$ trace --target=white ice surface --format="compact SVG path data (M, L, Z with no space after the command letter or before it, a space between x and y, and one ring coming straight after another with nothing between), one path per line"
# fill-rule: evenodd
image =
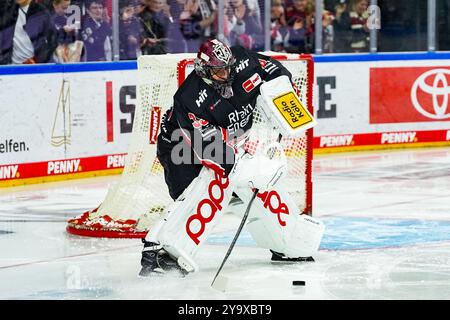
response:
M450 299L450 148L429 149L330 155L316 157L314 161L314 194L313 215L326 221L327 228L323 244L314 263L281 265L270 263L270 254L267 250L256 248L244 231L222 272L228 279L227 291L223 293L212 289L210 285L239 223L235 217L226 214L208 243L200 251L197 258L202 270L183 279L174 276L138 278L141 244L139 240L120 240L84 238L69 235L65 232L66 220L98 205L103 199L110 184L115 183L119 177L97 178L29 186L0 190L0 299L300 299ZM292 280L306 280L306 287L292 287Z

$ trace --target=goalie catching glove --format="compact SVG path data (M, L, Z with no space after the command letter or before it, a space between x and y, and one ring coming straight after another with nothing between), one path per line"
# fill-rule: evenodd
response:
M282 135L295 137L300 135L306 130L316 125L316 121L305 106L303 106L288 77L284 75L263 83L260 88L261 93L257 100L257 105L258 107L272 123Z

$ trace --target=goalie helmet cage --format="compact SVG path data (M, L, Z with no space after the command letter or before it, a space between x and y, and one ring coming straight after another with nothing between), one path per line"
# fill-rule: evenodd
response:
M163 216L165 207L174 201L170 198L164 179L163 169L156 156L156 143L162 115L173 104L173 95L186 77L193 69L194 54L141 55L138 60L137 105L129 147L123 172L118 182L110 187L104 200L97 208L83 213L68 222L66 230L71 234L94 237L119 238L144 238L151 226ZM312 165L313 129L308 129L305 134L297 138L283 137L281 141L288 160L288 173L283 183L303 214L312 214L312 184L311 177ZM266 53L279 61L291 72L301 103L307 106L312 115L314 71L313 59L311 55L270 53ZM255 108L253 128L266 128L268 137L273 135L272 129L266 126L261 114Z

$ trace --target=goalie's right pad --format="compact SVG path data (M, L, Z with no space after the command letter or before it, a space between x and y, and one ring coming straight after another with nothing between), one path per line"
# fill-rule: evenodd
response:
M306 130L315 126L316 121L308 110L307 107L303 106L293 87L288 77L283 75L262 84L260 88L260 95L257 99L257 105L260 109L278 130L282 134L285 136L291 136L295 137L300 135Z

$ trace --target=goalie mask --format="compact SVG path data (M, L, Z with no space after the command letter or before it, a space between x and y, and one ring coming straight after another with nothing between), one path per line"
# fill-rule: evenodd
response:
M234 77L234 69L233 67L236 60L228 46L219 40L214 39L206 41L202 44L198 52L197 57L195 60L195 69L196 73L212 86L225 98L233 97L232 84Z

